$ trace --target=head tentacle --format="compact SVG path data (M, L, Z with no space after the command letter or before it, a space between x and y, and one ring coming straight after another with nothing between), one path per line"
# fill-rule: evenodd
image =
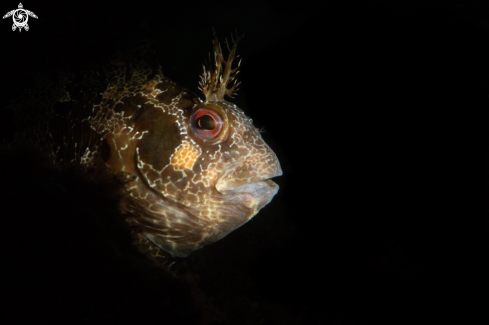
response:
M238 75L241 59L240 59L236 67L232 68L233 60L237 59L240 56L235 56L237 45L244 35L238 36L237 35L235 40L232 35L230 40L234 43L231 49L226 38L226 44L229 54L226 61L224 58L221 47L214 30L213 29L214 64L214 68L210 62L207 69L204 64L199 88L205 96L207 102L220 102L224 101L224 94L231 98L235 95L241 82L237 82L236 76ZM230 88L228 88L228 84L232 84Z

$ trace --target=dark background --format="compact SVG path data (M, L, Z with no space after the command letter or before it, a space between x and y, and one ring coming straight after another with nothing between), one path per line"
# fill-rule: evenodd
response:
M24 8L33 11L40 19L29 18L30 31L11 32L12 18L1 20L0 36L2 107L23 94L30 83L68 68L82 67L97 62L137 39L151 39L156 45L159 60L168 76L196 93L202 65L212 48L212 26L222 40L236 30L246 35L237 49L243 58L240 78L242 85L235 101L254 120L256 127L265 127L264 139L278 155L285 175L276 179L281 188L275 199L247 224L220 241L192 254L180 263L191 269L201 298L185 301L188 287L181 287L148 266L131 273L132 261L114 266L86 256L104 246L116 247L121 243L112 230L108 245L104 237L112 218L93 236L94 216L106 216L106 203L87 198L75 189L59 199L55 191L47 198L29 181L38 171L25 159L5 157L4 194L4 238L16 238L3 248L8 274L3 285L17 283L16 296L6 308L15 319L62 319L68 323L126 322L238 324L398 324L439 323L446 319L462 319L464 324L482 308L483 302L472 297L483 290L482 274L487 274L487 162L489 5L479 1L379 1L330 1L318 6L305 2L272 4L259 1L180 3L139 1L132 4L86 2L49 4L23 1ZM76 226L69 223L41 224L35 230L24 220L45 214L41 204L62 201L75 203L64 208L80 207ZM95 240L68 253L53 248L60 231ZM5 137L12 133L11 112L6 109L1 125ZM36 187L59 177L59 182L71 182L66 176L54 173L51 178L37 180ZM43 259L24 256L34 242ZM2 4L2 13L17 8L16 2ZM53 240L53 247L42 244L45 237ZM130 248L115 248L123 257ZM38 275L28 286L23 279ZM32 240L23 244L26 231ZM24 180L25 169L33 173ZM205 308L194 306L198 299ZM91 290L83 290L87 281ZM62 220L73 218L60 214Z

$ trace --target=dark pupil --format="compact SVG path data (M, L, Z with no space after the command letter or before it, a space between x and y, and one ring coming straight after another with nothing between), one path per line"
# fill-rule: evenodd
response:
M197 120L197 126L201 129L209 130L213 130L216 126L214 119L210 116L208 115L204 115Z

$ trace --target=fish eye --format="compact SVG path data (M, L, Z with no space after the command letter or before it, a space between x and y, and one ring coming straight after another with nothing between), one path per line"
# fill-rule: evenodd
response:
M201 108L194 112L191 117L191 126L194 133L201 138L205 140L213 139L217 137L222 129L223 125L223 120L221 116L217 113L212 110L208 109Z

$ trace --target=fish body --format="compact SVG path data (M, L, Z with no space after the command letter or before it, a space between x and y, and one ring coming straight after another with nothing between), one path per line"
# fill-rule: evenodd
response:
M48 154L53 163L62 166L70 164L93 166L101 160L111 173L127 175L126 192L121 201L121 209L133 230L134 242L140 249L153 257L163 256L167 253L175 257L184 257L194 251L220 239L249 220L272 199L279 187L269 178L281 175L282 171L276 155L263 140L258 130L238 106L223 99L224 95L231 95L235 87L227 88L237 71L231 68L237 41L227 61L223 59L219 43L214 39L214 51L217 59L214 68L204 72L201 85L206 98L202 100L196 95L166 77L160 68L154 68L143 58L133 60L128 56L114 60L111 64L95 71L86 71L81 75L66 75L54 86L45 84L14 105L17 115L18 139L32 142Z

